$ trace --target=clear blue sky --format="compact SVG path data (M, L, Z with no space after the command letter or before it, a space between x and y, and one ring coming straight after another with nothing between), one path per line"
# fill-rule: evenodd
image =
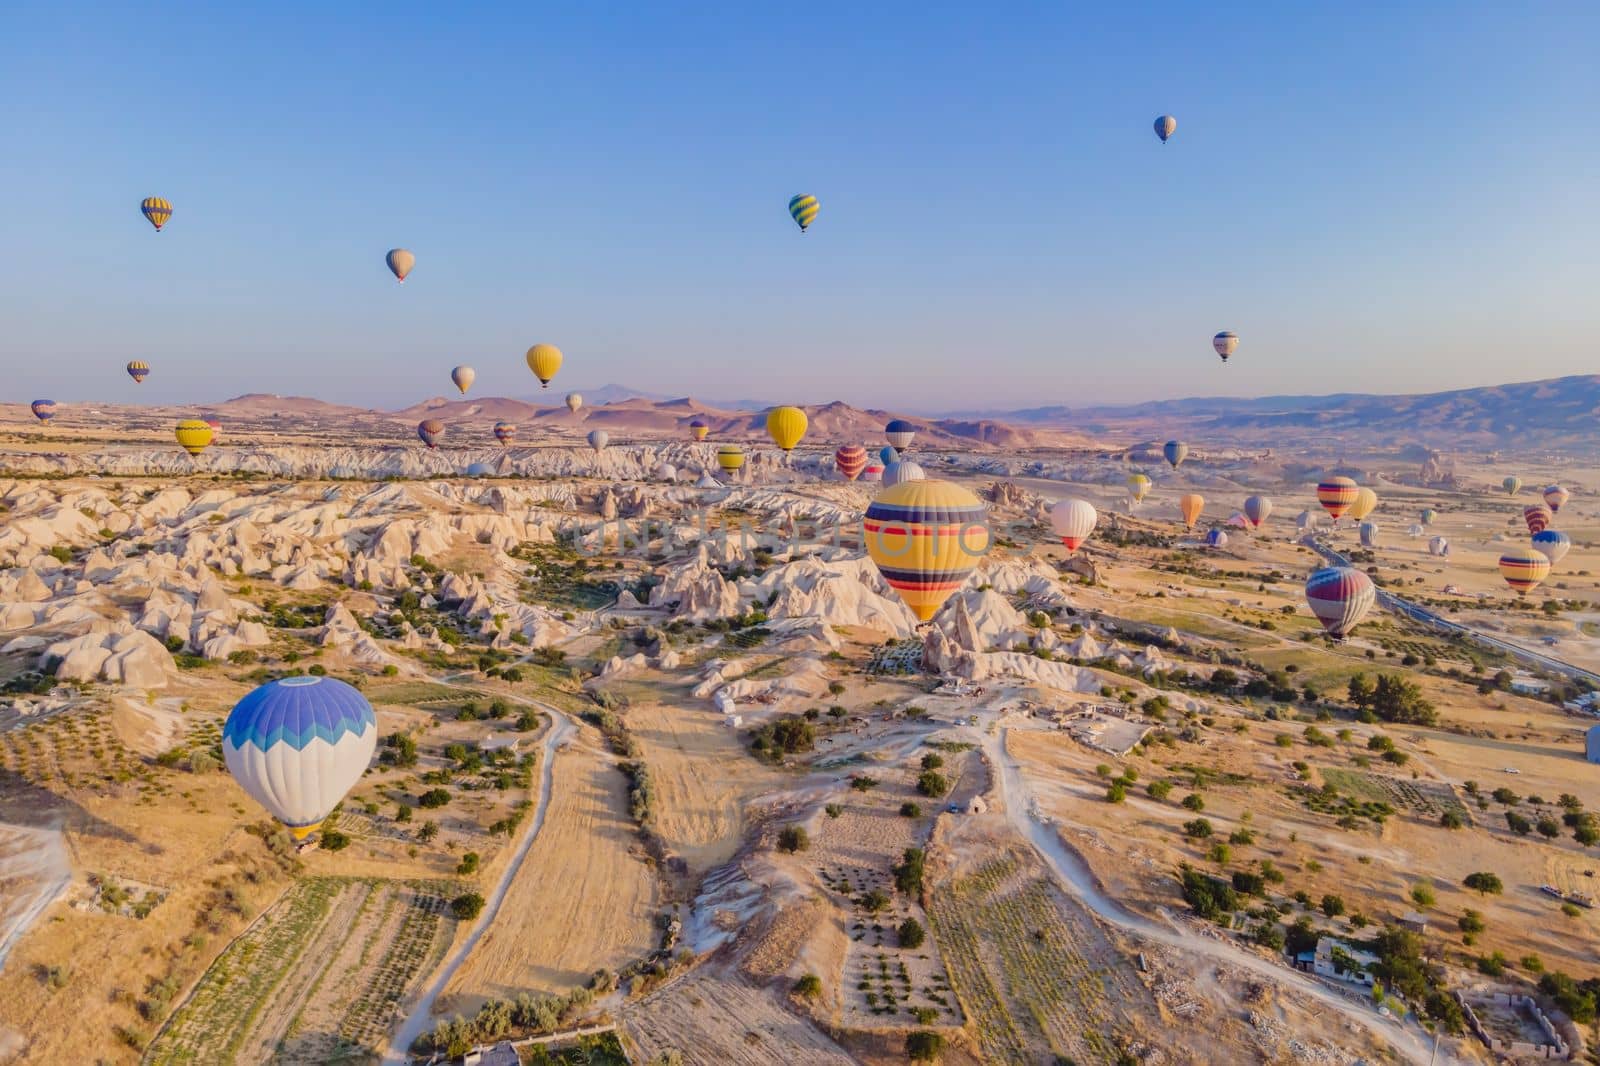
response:
M396 407L446 390L452 363L475 365L482 395L531 392L522 350L548 340L568 353L556 389L614 381L665 393L940 409L1135 400L1183 395L1425 390L1595 371L1600 318L1600 4L1579 3L1350 5L1168 4L1110 13L1103 4L596 5L278 4L255 9L26 2L9 7L0 52L0 197L8 206L0 257L0 349L9 399L207 401L256 390ZM820 196L823 214L803 239L784 210L799 190ZM168 196L176 214L158 236L136 210L144 195ZM396 244L418 255L412 279L396 287L381 259ZM1224 368L1209 349L1221 328L1241 333L1239 355ZM138 356L156 369L137 392L120 367ZM1150 129L1162 111L1181 123L1166 147Z

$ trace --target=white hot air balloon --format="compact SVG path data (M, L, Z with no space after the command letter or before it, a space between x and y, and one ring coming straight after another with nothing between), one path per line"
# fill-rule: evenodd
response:
M1093 533L1098 517L1095 508L1085 500L1073 497L1057 501L1050 511L1052 527L1069 551L1075 551Z
M587 440L591 448L597 453L602 452L607 446L609 442L609 435L605 430L597 429L590 432L587 436Z
M572 392L566 395L565 402L570 412L576 413L583 405L583 398L581 394L576 392Z
M462 395L466 394L475 380L475 370L469 366L461 365L453 368L451 372L451 379Z

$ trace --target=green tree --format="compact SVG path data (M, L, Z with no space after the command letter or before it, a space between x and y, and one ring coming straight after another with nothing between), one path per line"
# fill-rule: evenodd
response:
M1475 872L1468 875L1464 880L1464 886L1486 896L1491 894L1500 895L1503 891L1503 885L1501 879L1495 874L1491 872Z
M805 850L809 847L809 837L804 827L799 825L789 825L780 830L778 838L778 846L780 850L789 853L793 853Z
M932 1062L938 1059L944 1048L944 1037L935 1031L919 1030L906 1035L906 1052L911 1062Z
M919 776L917 782L917 790L922 794L931 798L938 798L943 796L949 791L949 786L944 776L936 770L925 770Z
M477 893L466 893L453 899L451 903L451 909L454 916L459 920L468 921L477 918L485 904L484 897Z
M899 946L903 949L916 949L924 944L925 936L925 931L922 925L913 917L907 917L897 929L897 939Z

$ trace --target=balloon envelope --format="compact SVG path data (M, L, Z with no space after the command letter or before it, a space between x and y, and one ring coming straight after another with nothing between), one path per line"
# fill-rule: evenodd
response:
M494 436L503 444L508 444L515 439L517 432L517 427L512 423L505 421L497 421L494 425L493 430Z
M1549 574L1552 562L1546 555L1530 548L1514 547L1506 550L1499 559L1499 570L1508 584L1520 597L1541 583Z
M150 367L146 362L139 360L129 361L126 367L126 371L131 378L137 383L141 383L150 374Z
M565 404L571 412L575 413L583 406L583 397L577 392L568 393L565 399Z
M864 469L867 462L867 454L864 448L858 445L848 445L839 448L836 452L835 459L837 469L846 480L855 481Z
M186 419L178 422L175 428L175 439L190 455L198 455L213 442L214 428L203 420Z
M1244 500L1243 513L1253 529L1259 529L1269 517L1272 510L1272 504L1270 499L1261 495L1253 495Z
M173 209L169 201L160 197L148 197L141 202L141 212L159 233L171 216Z
M1357 521L1363 520L1375 510L1378 504L1378 498L1375 492L1367 487L1358 487L1355 499L1351 503L1348 511L1349 517Z
M1151 478L1141 473L1134 473L1127 477L1126 484L1130 494L1135 502L1141 502L1148 494L1152 486Z
M1235 333L1226 330L1216 334L1213 339L1213 348L1225 363L1237 349L1240 340Z
M1552 565L1559 563L1569 550L1571 545L1570 538L1563 532L1551 529L1545 529L1535 533L1530 539L1531 547L1548 558Z
M1177 121L1172 115L1162 115L1154 120L1154 131L1163 143L1167 142L1177 128Z
M475 370L471 367L462 365L454 367L451 372L451 379L462 395L467 392L475 380Z
M1056 502L1050 511L1052 528L1069 552L1074 551L1084 543L1092 533L1096 525L1098 517L1096 509L1087 501L1077 498L1066 498Z
M40 421L47 422L55 416L57 405L54 400L44 399L36 399L30 405L31 413Z
M797 194L790 199L788 209L791 216L804 234L819 212L820 205L816 196L809 194Z
M882 481L887 486L894 486L905 482L926 479L926 474L921 466L913 462L903 460L898 462L888 464L884 469Z
M1549 508L1541 503L1528 506L1524 510L1524 519L1530 534L1537 534L1549 526L1553 517Z
M766 428L773 442L785 452L790 452L804 436L808 426L808 420L804 411L797 407L783 406L774 409L767 415Z
M910 446L915 436L916 428L912 423L904 420L897 419L889 422L885 428L885 437L890 446L898 450L902 450Z
M1502 482L1502 487L1508 495L1515 495L1520 489L1522 482L1520 478L1515 476L1506 476Z
M885 488L868 508L863 521L863 533L868 553L883 576L920 620L930 619L956 589L965 583L989 545L985 505L967 489L946 481L926 479L905 482Z
M1348 567L1332 567L1318 570L1311 575L1305 586L1305 595L1309 606L1326 631L1336 638L1343 639L1365 616L1375 603L1376 591L1370 578L1364 572Z
M603 451L607 446L609 442L609 434L604 430L601 429L591 430L587 437L587 441L592 450L597 454Z
M1192 528L1204 509L1204 499L1200 494L1190 493L1179 497L1179 509L1186 527Z
M1167 462L1175 469L1182 463L1189 453L1189 448L1186 443L1178 440L1170 440L1163 445L1163 455Z
M1433 509L1429 508L1425 508L1420 511L1419 517L1421 522L1424 526L1428 526L1432 524L1436 518L1437 512Z
M1557 513L1560 509L1570 498L1570 492L1557 483L1544 488L1543 497L1553 513Z
M431 449L436 448L438 442L443 436L445 429L444 423L435 419L427 419L419 423L417 430L419 438Z
M703 419L695 418L689 424L689 428L692 438L697 441L703 441L709 435L709 425Z
M1448 539L1442 536L1435 536L1428 541L1428 550L1431 555L1441 557L1447 556L1449 552L1449 543Z
M409 250L398 248L389 251L386 256L386 262L388 267L400 283L403 283L415 264L415 256Z
M532 346L527 350L525 357L526 363L541 383L541 387L547 387L562 365L564 357L560 349L553 345L540 343Z
M223 728L222 747L227 769L248 794L302 841L315 830L364 774L376 749L377 723L372 707L354 687L330 677L294 676L267 683L246 695L231 711Z
M1319 483L1316 491L1319 502L1335 521L1343 517L1355 501L1360 489L1352 479L1342 476L1327 477Z
M1380 529L1376 522L1367 521L1360 524L1358 528L1359 540L1363 547L1371 548L1376 546Z
M745 457L741 447L735 444L725 444L718 448L717 461L720 468L730 473L738 470L744 465Z
M1228 543L1228 535L1221 529L1213 529L1208 531L1205 538L1205 542L1208 547L1220 549L1225 547Z

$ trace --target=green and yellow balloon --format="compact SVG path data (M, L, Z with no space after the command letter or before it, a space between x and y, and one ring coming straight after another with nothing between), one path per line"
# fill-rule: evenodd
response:
M791 216L804 234L817 215L820 209L820 205L816 196L811 194L797 194L790 199L788 207Z

